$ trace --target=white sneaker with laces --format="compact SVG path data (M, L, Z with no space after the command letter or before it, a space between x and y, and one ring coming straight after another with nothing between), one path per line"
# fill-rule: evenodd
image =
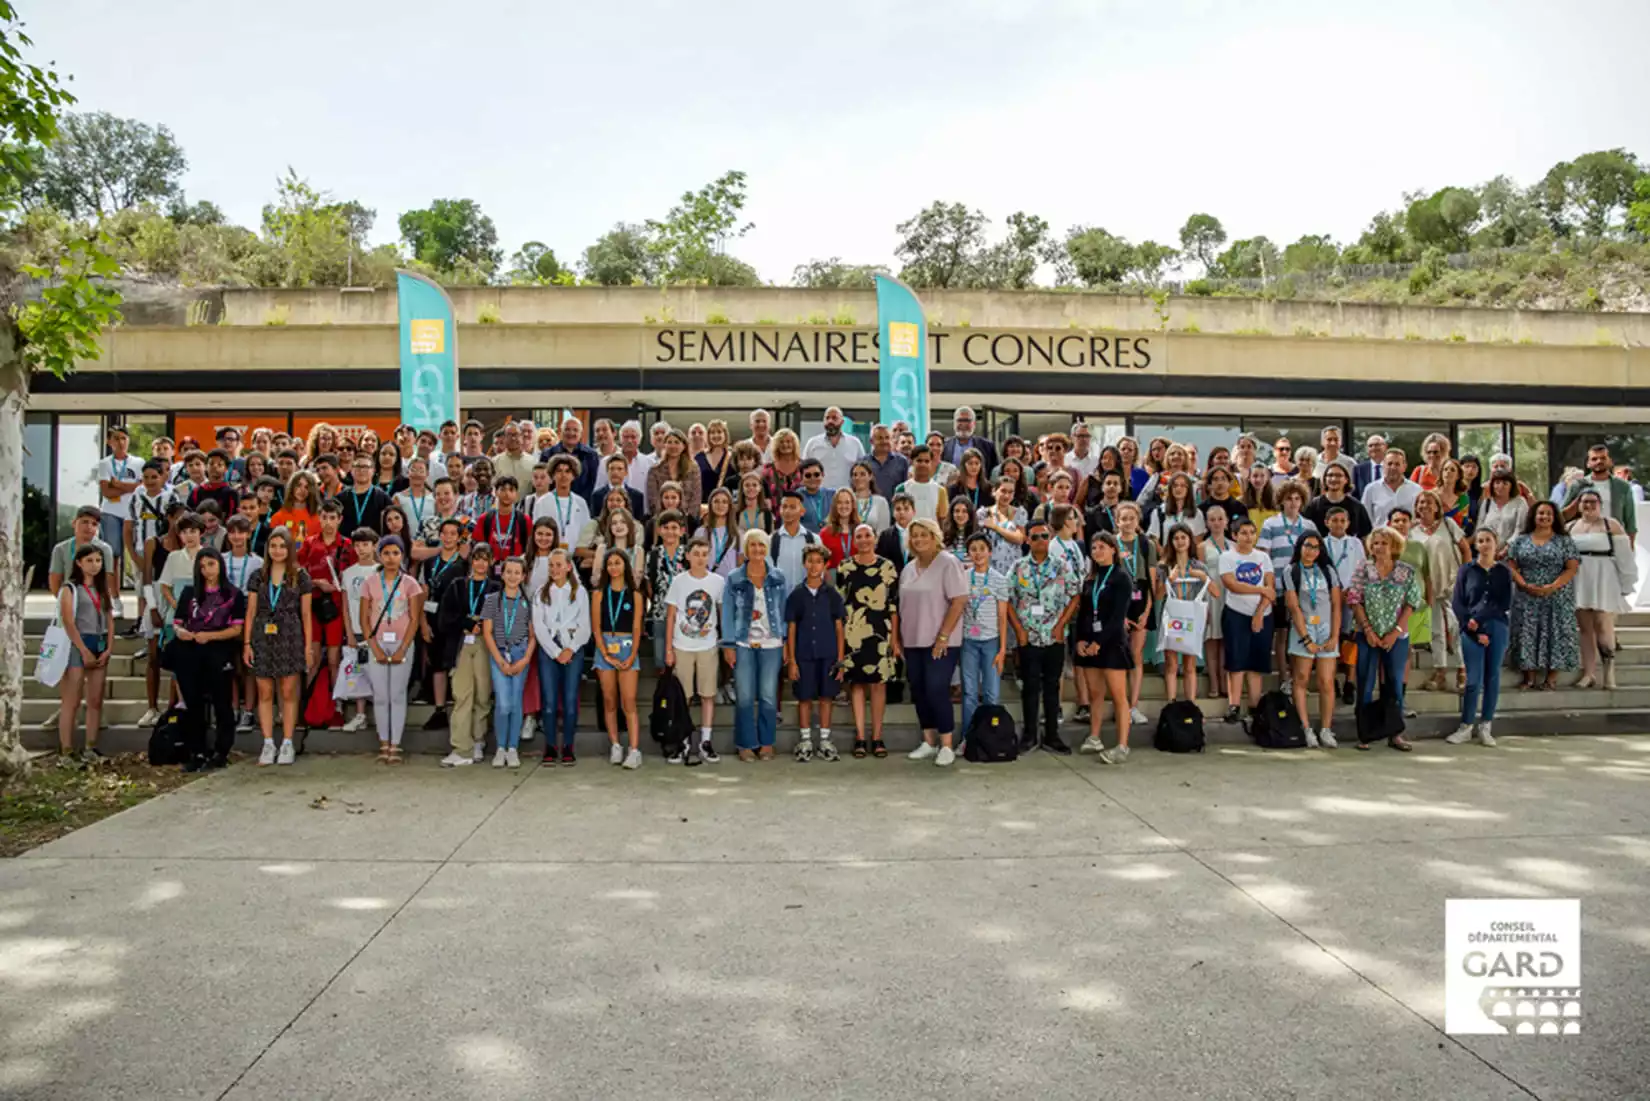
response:
M1132 708L1130 714L1131 722L1136 725L1144 725L1148 721L1146 716L1139 708Z
M609 758L611 766L619 766L623 764L625 760L625 752L623 746L616 742L611 744Z
M1496 745L1496 741L1491 732L1491 723L1487 722L1482 722L1475 728L1475 732L1481 744L1487 747L1492 747Z
M1100 755L1100 759L1103 763L1117 765L1124 763L1128 758L1130 751L1128 747L1119 745L1106 750Z
M1305 743L1307 748L1318 748L1320 744L1317 734L1311 727L1304 727L1304 733Z
M160 715L157 710L150 708L145 711L138 721L137 725L141 728L153 727L157 723Z
M359 732L367 727L367 718L364 711L359 711L343 725L342 730L347 733Z
M464 767L472 765L473 761L471 757L459 754L455 752L451 752L439 761L441 767L446 768Z
M632 770L639 769L642 764L642 755L639 749L630 749L627 754L624 761L623 766L626 770Z
M1335 749L1338 744L1334 735L1329 728L1324 728L1318 732L1318 739L1321 747L1325 749Z
M706 739L701 742L700 751L702 760L708 764L719 763L720 758L713 746L711 740Z
M513 748L505 751L506 755L506 766L513 769L520 767L520 762L519 751Z
M799 763L806 763L812 760L814 753L812 741L805 735L798 741L794 753L795 760Z
M935 765L941 767L946 767L951 765L955 759L955 753L951 747L941 747L938 751L935 757Z
M830 738L820 737L816 753L823 761L834 762L839 759L839 754Z
M533 740L536 732L536 720L534 716L526 716L523 721L522 727L521 740L524 742Z
M505 767L507 756L506 750L502 747L496 749L492 762L492 767L497 768L501 768Z
M272 739L265 739L260 754L258 762L259 766L269 766L275 763L277 756L276 746Z
M481 763L485 758L485 748L483 742L478 741L474 743L472 750L472 759L473 763Z
M296 755L294 743L289 739L282 742L277 754L276 765L289 766L294 764Z
M923 742L908 754L908 759L918 761L925 760L936 757L938 753L938 749L933 743Z
M1097 736L1092 735L1087 737L1079 747L1079 753L1090 753L1097 754L1104 751L1105 745L1102 739Z
M1461 723L1455 731L1445 737L1444 741L1449 744L1456 745L1467 743L1471 740L1474 734L1474 728L1471 724Z
M666 757L666 763L673 765L682 765L685 759L685 752L683 748L677 748L673 753Z

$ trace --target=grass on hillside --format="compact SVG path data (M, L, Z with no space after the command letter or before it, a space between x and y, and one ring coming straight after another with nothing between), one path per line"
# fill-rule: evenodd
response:
M179 769L150 766L142 754L112 756L88 767L57 756L37 759L29 775L0 789L0 858L12 857L190 782L197 775L182 773Z

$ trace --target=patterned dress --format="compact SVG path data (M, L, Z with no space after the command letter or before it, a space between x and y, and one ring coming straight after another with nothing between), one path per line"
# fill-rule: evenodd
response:
M1511 615L1511 647L1517 666L1522 670L1574 670L1580 661L1578 625L1575 612L1574 581L1547 597L1538 597L1522 591L1515 591ZM1551 584L1564 571L1567 562L1580 557L1569 535L1556 534L1544 545L1539 545L1527 534L1520 534L1512 540L1507 553L1526 583L1534 585Z
M313 592L312 582L307 571L299 567L294 582L283 585L278 597L267 581L265 569L258 569L247 582L246 592L257 596L256 614L252 626L252 673L259 678L274 678L303 674L308 670L300 598Z
M896 664L890 642L893 615L898 606L898 570L889 559L878 556L873 564L865 565L852 558L845 559L838 567L837 584L846 606L845 639L849 664L844 680L851 684L887 683L895 678Z

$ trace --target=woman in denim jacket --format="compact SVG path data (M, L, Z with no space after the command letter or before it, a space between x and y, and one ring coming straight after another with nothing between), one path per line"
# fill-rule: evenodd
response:
M721 643L725 659L734 670L735 696L735 741L740 761L774 758L778 687L786 628L784 612L786 589L784 576L769 560L769 537L759 529L751 529L744 534L744 563L729 575L722 610Z

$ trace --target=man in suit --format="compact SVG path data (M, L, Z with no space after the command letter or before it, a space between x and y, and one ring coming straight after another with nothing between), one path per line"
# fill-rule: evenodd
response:
M1387 449L1387 441L1381 435L1370 435L1366 442L1366 459L1357 463L1354 473L1354 493L1361 499L1364 489L1384 478L1383 462Z
M644 500L643 495L625 484L629 464L622 454L616 453L601 461L601 467L605 472L587 498L591 516L598 519L602 516L610 492L622 492L626 498L631 516L639 521L644 515Z
M998 464L997 454L993 442L987 438L974 435L976 420L974 412L970 407L959 407L954 414L955 435L944 442L943 453L944 460L960 468L963 452L972 447L979 450L984 460L984 472L988 477Z
M567 454L578 460L579 468L572 490L575 494L588 499L592 491L601 479L603 473L601 460L594 450L582 442L584 428L582 423L577 417L567 416L560 427L560 437L557 442L540 453L538 462L549 463L556 455Z

